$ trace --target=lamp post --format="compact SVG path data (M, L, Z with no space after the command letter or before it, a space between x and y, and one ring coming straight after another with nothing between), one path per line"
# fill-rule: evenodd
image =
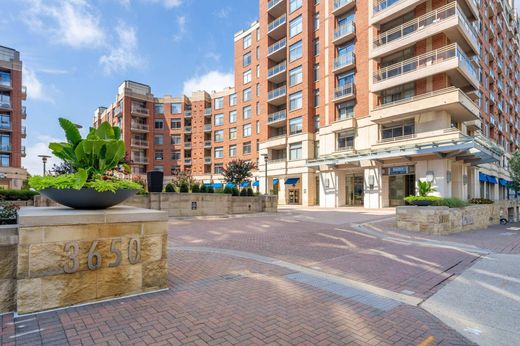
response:
M46 165L48 158L52 157L48 155L38 155L38 157L42 158L43 166L43 176L47 175L46 174Z
M268 181L267 168L268 158L268 154L263 154L262 157L263 155L265 166L265 194L268 195Z

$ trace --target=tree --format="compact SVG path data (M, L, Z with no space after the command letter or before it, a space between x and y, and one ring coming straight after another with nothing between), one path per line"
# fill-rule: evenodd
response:
M509 170L510 176L515 187L516 187L520 186L520 151L517 150L512 156L509 160Z
M189 187L193 185L195 181L192 177L190 172L186 171L178 171L173 175L172 179L172 183L176 186L180 187L182 185L186 185Z
M228 183L232 183L238 186L243 182L253 177L252 170L255 169L255 165L253 162L239 159L235 160L229 162L224 169L222 173L224 180Z

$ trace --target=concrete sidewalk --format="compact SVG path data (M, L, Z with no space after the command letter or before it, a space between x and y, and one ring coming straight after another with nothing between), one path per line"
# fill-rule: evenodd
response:
M520 336L520 255L513 255L493 254L482 259L454 280L441 289L429 299L422 304L423 308L434 315L469 339L481 345L519 345Z

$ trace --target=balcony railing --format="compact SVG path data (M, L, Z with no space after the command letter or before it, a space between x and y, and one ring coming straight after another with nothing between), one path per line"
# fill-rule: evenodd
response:
M268 96L268 101L270 101L272 100L286 95L286 87L284 84L284 86L277 88L273 90L269 91Z
M148 116L149 114L149 113L148 109L141 107L133 105L132 105L131 109L131 113L139 115Z
M212 131L212 125L210 124L205 124L204 126L204 130L205 132L209 132Z
M373 8L373 13L375 14L392 6L404 0L381 0L376 3Z
M353 20L341 25L340 25L334 33L334 40L336 40L348 35L353 34L355 31L355 24Z
M132 138L131 141L131 146L142 147L148 147L148 141L146 140L140 139L136 139Z
M27 135L27 130L26 126L22 126L21 129L21 134L24 139Z
M286 23L286 15L284 14L268 24L268 33L269 33L275 29Z
M0 144L0 151L5 152L10 152L11 150L11 145L9 144Z
M355 55L354 53L350 53L348 54L342 55L336 58L334 62L334 70L340 69L341 68L355 63Z
M4 108L9 109L11 108L11 98L9 96L1 95L0 96L0 108Z
M381 46L423 30L433 25L436 25L448 19L458 16L461 20L468 34L470 35L473 42L479 42L474 28L468 21L457 2L453 2L451 3L401 25L384 32L379 35L374 42L374 46L377 47Z
M286 61L283 61L283 62L273 67L268 70L268 78L270 78L278 74L286 71Z
M457 58L461 64L463 69L476 80L478 80L477 72L471 61L458 46L457 44L451 44L451 45L420 55L396 64L380 69L374 76L374 83L376 83L400 76L412 72L433 66L433 65L445 62L449 60Z
M184 113L184 117L187 118L191 118L192 116L192 111L190 110L186 110Z
M27 117L27 113L26 106L22 106L21 112L22 116L22 119L26 119Z
M147 131L149 130L149 126L146 124L144 124L133 122L131 124L131 130L136 130Z
M204 113L205 116L211 116L212 112L212 109L210 108L205 108Z
M148 164L148 160L146 156L138 155L132 155L131 157L131 161L136 164Z
M205 157L204 159L204 163L207 164L211 164L212 160L212 158L210 157Z
M286 42L287 42L286 38L284 38L280 40L269 46L268 51L268 55L270 55L277 51L286 47Z
M21 156L25 158L26 156L26 148L27 147L23 146L21 148Z
M204 147L207 148L211 148L212 146L212 142L211 140L208 140L204 141Z
M184 128L184 132L187 133L191 133L192 131L192 126L185 126Z
M276 6L283 1L281 0L269 0L268 3L268 11L275 7Z
M355 88L353 83L350 83L343 85L335 89L334 95L334 99L341 99L345 97L352 96L354 95L354 92Z
M26 86L22 86L21 91L23 100L24 98L24 101L27 97L27 88Z
M334 11L336 11L341 8L345 6L354 2L356 0L335 0L334 3Z
M274 113L269 114L268 117L268 123L275 123L277 122L286 120L286 110L282 110Z
M190 158L185 158L184 160L184 164L187 165L191 165L192 163L192 159Z

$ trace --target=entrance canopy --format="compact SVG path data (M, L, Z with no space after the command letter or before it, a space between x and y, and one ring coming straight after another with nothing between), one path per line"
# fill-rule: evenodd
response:
M285 185L296 185L298 183L299 179L300 178L289 178L285 180Z

